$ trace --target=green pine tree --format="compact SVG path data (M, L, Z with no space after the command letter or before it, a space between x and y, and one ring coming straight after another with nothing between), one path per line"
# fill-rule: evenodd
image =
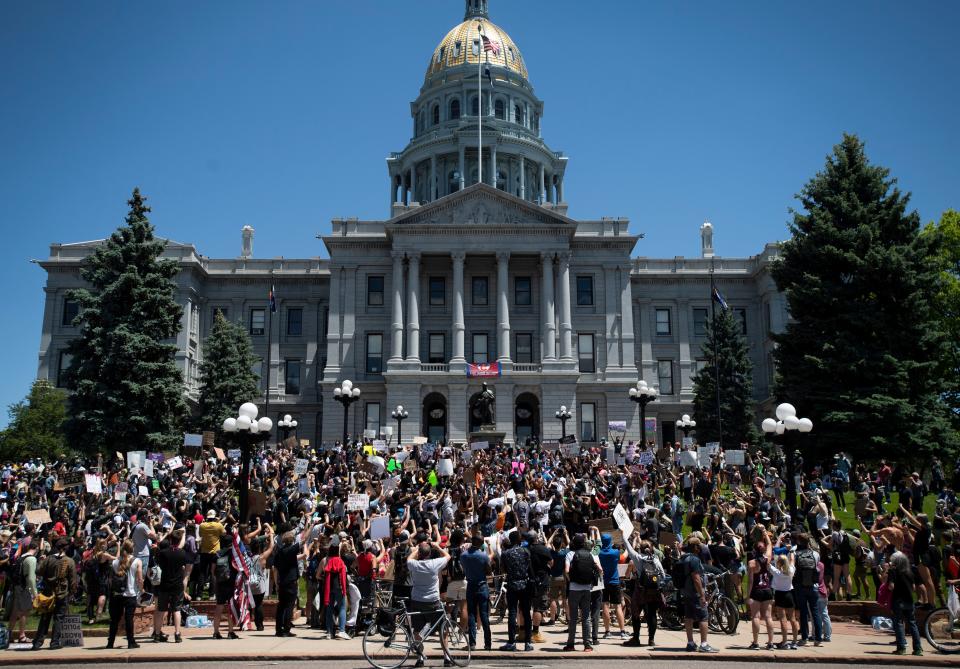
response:
M694 418L697 423L696 430L698 443L704 443L720 441L725 448L737 448L742 443L756 444L758 438L752 392L752 365L749 355L749 347L745 337L741 334L740 325L730 311L718 308L715 319L708 319L707 336L702 348L703 354L707 361L704 367L693 377L694 391ZM720 421L717 412L717 379L718 375L720 388ZM722 440L720 427L722 422Z
M69 345L72 363L65 376L70 395L67 428L69 442L82 452L174 449L182 440L182 425L187 414L182 373L175 364L176 345L168 342L179 333L183 308L175 301L177 261L160 259L166 243L154 237L154 230L147 217L150 210L138 189L134 189L125 225L120 226L84 263L80 274L90 288L73 291L70 297L79 303L80 336Z
M204 359L200 366L201 384L197 425L200 430L220 430L223 420L236 414L238 407L243 403L256 400L259 395L259 380L253 369L256 359L249 336L245 328L229 321L218 311L209 335L204 343Z
M49 461L63 459L68 452L64 430L64 422L66 418L66 394L46 380L36 380L33 384L27 398L9 406L9 425L0 435L0 461L21 461L28 458L38 457Z
M948 417L940 393L943 383L941 362L947 354L946 338L933 301L941 282L938 264L931 260L936 251L932 238L921 236L919 214L907 211L910 196L899 191L888 169L869 163L860 139L846 134L827 159L825 168L809 181L798 196L804 211L793 213L792 238L782 246L782 261L773 266L773 277L787 298L791 319L783 333L777 335L778 400L794 403L800 415L813 419L814 432L803 440L808 458L821 458L842 450L869 460L887 456L921 462L950 438Z

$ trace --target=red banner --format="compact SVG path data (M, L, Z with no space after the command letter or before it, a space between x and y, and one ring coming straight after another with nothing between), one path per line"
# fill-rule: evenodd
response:
M493 362L495 363L472 364L468 364L467 369L467 377L497 377L501 375L501 366L499 362Z

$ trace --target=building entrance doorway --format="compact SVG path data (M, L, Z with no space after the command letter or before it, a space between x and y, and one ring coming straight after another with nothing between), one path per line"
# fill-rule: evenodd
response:
M515 434L517 445L523 445L527 439L540 439L540 416L539 401L537 397L531 393L524 393L518 396L515 406Z
M422 434L431 442L446 442L447 436L447 405L446 398L439 393L430 393L423 399L422 416Z

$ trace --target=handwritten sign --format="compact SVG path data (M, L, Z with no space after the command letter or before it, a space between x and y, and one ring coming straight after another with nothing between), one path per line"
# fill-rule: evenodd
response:
M141 496L146 497L150 496L150 494L147 487L142 485L138 487L138 495Z
M489 441L477 441L471 443L471 451L486 450L489 448Z
M85 474L85 480L86 492L92 494L102 494L102 482L99 476L95 474Z
M217 447L213 448L216 458L219 460L226 460L226 457L224 452L221 448Z
M560 444L575 444L577 441L576 436L572 434L563 436L559 441Z
M298 476L302 476L306 474L308 470L309 466L309 459L297 459L295 463L294 473Z
M745 451L741 450L729 450L724 453L727 465L734 465L741 466L745 465Z
M202 441L201 445L204 447L212 447L215 442L215 433L212 431L203 431L201 437L202 435Z
M614 509L613 518L623 535L623 540L628 540L633 532L634 528L632 521L628 513L621 504L618 503Z
M681 467L696 467L698 462L697 452L692 451L681 451L679 461Z
M360 493L349 493L346 509L349 511L366 511L369 507L369 495Z
M61 642L64 647L83 647L83 634L80 614L69 614L64 616L61 626Z
M653 452L648 450L639 452L638 461L639 465L649 466L653 464L654 456Z
M36 509L32 510L24 511L24 516L27 522L27 523L38 526L52 522L48 509Z
M227 452L227 458L234 460L238 460L242 457L242 453L241 449L229 449Z
M385 451L388 449L387 442L381 439L375 439L373 442L373 448L377 451Z
M178 456L173 458L172 458L166 462L167 467L172 471L183 467L182 459Z
M363 432L363 438L370 440L376 438L377 434L376 430L370 429L365 429Z
M85 472L69 472L64 474L62 482L64 488L77 487L85 486L86 483Z
M187 447L201 447L203 444L203 434L188 434L184 434L184 438L183 445Z
M131 451L127 453L127 465L128 469L142 469L144 461L146 460L146 451Z

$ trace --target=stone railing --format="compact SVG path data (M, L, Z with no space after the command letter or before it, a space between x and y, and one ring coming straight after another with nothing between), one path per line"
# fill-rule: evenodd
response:
M512 370L515 373L541 373L541 365L538 363L513 363Z
M421 372L426 373L446 373L450 370L448 364L444 363L421 363Z

